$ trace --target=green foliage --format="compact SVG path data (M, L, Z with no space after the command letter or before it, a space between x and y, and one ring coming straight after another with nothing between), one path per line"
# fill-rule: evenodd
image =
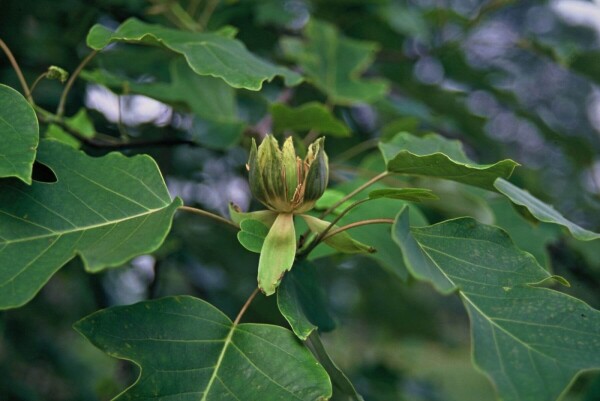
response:
M277 75L282 76L288 85L298 84L301 80L299 75L282 67L277 67L258 58L248 51L242 43L232 38L231 30L227 30L216 33L192 33L168 28L157 25L147 24L134 18L125 21L114 33L100 25L95 25L90 31L87 38L87 45L93 49L99 50L116 41L124 41L145 44L164 46L169 49L184 56L190 68L199 75L207 75L221 78L231 86L235 88L243 88L253 90L260 90L264 81L273 79Z
M119 266L135 256L153 251L161 244L170 228L173 215L181 200L172 201L156 164L149 156L126 157L116 152L100 158L92 158L56 141L42 141L36 160L52 170L56 177L55 183L35 182L30 186L4 180L0 185L0 259L3 268L0 283L0 308L4 309L22 305L34 296L56 271L75 256L79 254L87 271L97 272L108 267Z
M329 100L336 104L350 104L363 101L368 102L381 98L388 90L387 84L383 80L364 79L360 78L361 73L371 64L377 45L373 43L358 41L342 37L334 27L324 22L313 20L305 27L306 43L302 42L296 39L288 38L282 41L282 45L287 55L298 63L302 67L310 82L326 94Z
M498 177L508 178L518 164L511 160L505 160L489 165L475 164L465 155L460 142L446 139L438 135L430 134L421 138L405 133L400 133L388 142L381 143L380 147L387 165L388 172L410 174L435 177L447 179L492 190L494 182Z
M27 184L31 184L31 173L38 143L38 123L33 109L23 96L13 89L4 85L0 85L0 138L0 177L17 177Z
M506 233L496 227L484 225L471 218L457 219L422 228L410 228L408 212L405 208L399 215L395 226L394 237L402 250L407 267L415 278L430 282L441 293L458 292L470 316L472 328L474 360L493 380L503 400L517 400L557 399L580 371L595 368L600 362L600 342L597 334L600 329L600 313L583 302L556 291L537 287L554 278L536 262L535 258L515 247Z
M116 357L133 361L140 366L141 372L137 381L117 399L143 399L161 397L175 397L181 400L197 400L261 399L266 393L271 400L316 400L329 398L331 394L331 383L326 373L306 348L302 347L292 333L283 328L269 325L232 323L226 315L202 300L181 296L161 299L97 312L76 323L75 328L96 346ZM243 371L245 375L236 374Z
M339 137L346 137L350 136L350 132L348 128L344 123L333 116L326 106L317 102L309 102L296 108L292 108L280 103L276 103L271 106L271 111L273 119L273 128L274 132L279 133L289 130L296 132L306 132L311 130L315 130L323 134Z
M0 318L0 395L9 400L83 401L145 399L194 400L417 400L587 401L597 399L600 363L600 267L598 263L600 127L597 92L600 38L564 18L561 9L545 2L439 2L276 0L231 2L184 0L61 2L25 0L2 7L0 50L9 62L0 64L0 305Z

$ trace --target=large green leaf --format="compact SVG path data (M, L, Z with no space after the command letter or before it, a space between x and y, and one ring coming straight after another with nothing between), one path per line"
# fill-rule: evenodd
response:
M317 279L317 273L315 265L307 261L303 261L295 264L294 268L285 276L277 293L277 304L280 311L290 325L295 334L305 341L314 330L328 331L333 330L335 324L329 313L324 293Z
M203 145L214 148L226 148L235 144L239 139L243 131L244 125L237 115L235 99L235 90L220 79L196 74L186 65L185 61L180 59L172 62L170 66L171 83L159 82L142 83L119 77L103 70L97 70L82 73L84 78L123 93L133 93L147 96L177 107L183 106L197 117L192 128L192 139Z
M203 401L236 400L253 401L324 400L330 398L332 390L329 377L323 368L302 345L289 330L277 326L258 324L236 324L216 308L204 301L192 297L180 296L144 302L129 306L116 307L94 313L75 324L75 328L96 346L112 356L134 362L142 369L135 383L114 400L152 400Z
M375 53L378 48L376 43L356 40L343 37L334 26L327 23L311 19L305 30L306 42L302 42L288 37L282 41L282 45L287 55L299 63L310 82L327 94L329 99L336 104L352 104L358 102L371 102L384 96L388 89L387 83L379 79L363 79L359 77L367 67L372 63Z
M580 240L588 241L600 238L600 234L585 229L567 219L560 213L551 206L546 204L533 196L528 192L518 187L503 179L497 179L494 185L497 190L506 196L514 203L524 207L536 218L540 221L562 225L567 228L574 237Z
M496 227L484 225L471 218L460 218L421 228L410 228L408 210L404 209L399 215L393 231L394 238L402 250L406 266L415 278L432 283L441 293L458 292L471 318L474 362L486 372L495 384L500 397L505 401L552 401L560 397L581 371L600 368L600 312L579 300L553 290L536 286L553 278L536 261L533 256L518 249L503 230Z
M153 251L159 247L170 229L172 217L181 201L172 201L156 163L148 156L126 157L119 153L112 153L100 158L93 158L58 141L46 140L41 142L37 160L51 169L57 177L57 183L35 182L30 186L11 181L0 182L0 309L19 306L30 300L58 269L78 254L89 272L96 272L108 267L118 266L135 256Z
M273 120L273 131L279 134L285 130L291 130L297 132L315 130L322 134L340 137L345 137L350 136L350 130L342 121L337 119L325 105L317 102L309 102L295 108L289 107L281 103L276 103L271 106L271 112Z
M32 181L31 175L39 139L38 122L33 108L19 92L7 86L0 84L0 177L16 177L30 185Z
M100 50L114 42L129 42L163 46L184 56L190 68L199 75L208 75L221 78L232 87L253 90L260 90L264 81L270 81L276 76L283 77L287 85L295 85L301 81L301 76L283 67L275 66L257 57L248 51L241 41L231 38L229 30L227 34L217 33L200 33L183 31L164 27L159 25L145 23L134 18L130 18L122 24L113 32L100 25L93 25L87 37L87 45L93 49Z
M390 142L380 143L379 147L385 160L388 171L396 173L436 177L455 181L495 191L494 182L498 177L509 178L518 163L509 159L503 160L494 164L477 164L471 161L465 154L460 141L450 140L436 134L431 134L419 137L406 133L398 133Z

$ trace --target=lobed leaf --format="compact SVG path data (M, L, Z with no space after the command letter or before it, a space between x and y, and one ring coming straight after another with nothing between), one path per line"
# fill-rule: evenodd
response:
M59 268L76 256L80 256L87 271L97 272L108 267L119 266L135 256L151 252L159 247L170 229L172 218L181 201L171 199L156 163L148 156L126 157L119 153L111 153L101 158L92 158L69 146L53 140L43 140L40 145L37 160L52 170L58 181L53 183L34 182L30 187L15 181L0 181L0 309L20 306L30 300Z
M16 177L27 184L31 184L32 180L31 176L39 139L39 133L38 120L32 107L20 93L8 86L0 84L0 178L7 177Z
M465 154L460 142L455 140L449 140L437 134L431 134L419 137L406 133L399 133L388 142L380 143L379 147L383 155L388 171L395 173L436 177L455 181L495 191L494 182L498 177L509 178L518 163L508 159L492 164L477 164L471 161Z
M225 314L206 302L189 296L177 296L139 303L134 305L114 307L94 313L75 324L75 329L101 350L114 357L131 361L140 367L140 374L136 381L118 396L114 400L159 399L185 401L204 401L237 400L254 401L321 400L328 399L332 392L330 379L323 368L289 330L276 326L260 324L234 324Z
M553 401L560 397L582 371L600 368L600 312L577 299L550 289L537 286L555 278L538 264L533 256L518 249L503 230L482 224L471 218L460 218L421 228L409 227L408 209L404 209L399 214L393 230L393 237L402 250L406 266L415 278L432 283L437 290L443 293L457 291L470 315L474 361L493 381L502 400L509 401Z
M333 25L317 20L311 19L305 29L306 42L300 42L296 39L287 38L282 41L282 45L287 55L298 63L303 69L309 81L326 94L330 100L336 104L349 105L358 102L370 102L383 97L388 92L388 86L386 82L380 79L363 79L359 77L372 62L378 46L375 42L360 41L343 37Z
M232 87L253 90L260 90L264 81L271 81L276 75L284 78L286 85L295 85L301 82L302 78L298 74L283 67L275 66L257 57L247 50L243 43L231 37L230 31L205 33L190 32L168 28L155 24L149 24L134 18L130 18L122 24L113 32L100 25L94 25L89 32L87 38L87 43L90 48L100 50L114 42L124 42L163 46L185 57L186 62L193 71L200 75L207 75L220 78Z

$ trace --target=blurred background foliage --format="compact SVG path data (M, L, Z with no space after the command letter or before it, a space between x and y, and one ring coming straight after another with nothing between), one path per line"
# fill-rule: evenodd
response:
M173 196L181 196L185 203L226 215L229 200L245 209L259 207L251 201L245 171L249 139L274 128L276 135L313 136L326 133L333 188L345 192L383 167L375 141L404 130L418 135L433 131L463 141L470 158L485 163L509 157L521 163L514 180L585 228L599 231L600 219L600 2L577 0L538 1L485 0L310 0L92 0L0 0L0 37L11 47L29 83L53 64L72 71L89 52L84 37L95 22L114 29L128 17L184 29L191 24L180 12L190 14L192 23L209 30L234 26L238 37L254 54L304 73L310 81L289 89L277 78L259 91L235 90L219 80L188 73L171 53L152 47L118 44L97 56L76 83L67 103L66 116L73 116L85 107L87 115L72 123L82 130L92 122L97 131L120 140L170 138L195 144L121 150L127 154L150 153L158 162ZM0 400L109 400L137 377L136 366L108 357L85 342L70 327L76 320L100 308L173 294L192 294L208 301L232 316L255 286L257 257L240 247L232 230L195 216L178 216L164 246L157 253L133 259L127 266L96 275L85 274L78 260L69 263L26 307L0 313ZM491 383L471 365L467 317L457 297L440 297L427 285L399 280L388 265L398 258L396 246L383 244L375 258L328 256L323 252L316 262L338 328L322 336L334 359L344 368L367 400L461 401L494 399ZM520 247L535 255L539 262L571 281L570 292L596 307L600 307L600 248L595 242L583 243L567 239L556 227L530 223L506 202L485 192L458 184L400 177L401 184L432 187L444 201L424 203L419 218L430 223L467 214L505 228ZM580 377L564 400L600 400L600 377L591 372ZM285 325L273 298L259 297L245 319ZM63 87L58 81L42 81L33 94L38 105L54 110ZM311 63L311 53L333 63L329 66L357 87L332 86ZM0 82L19 88L15 74L5 57L0 57ZM399 210L399 204L358 209L353 219L370 216L378 210ZM42 126L42 133L79 144L58 128ZM385 228L355 230L358 239L377 237ZM106 150L84 143L80 146L95 156ZM334 42L340 52L331 59L326 50Z

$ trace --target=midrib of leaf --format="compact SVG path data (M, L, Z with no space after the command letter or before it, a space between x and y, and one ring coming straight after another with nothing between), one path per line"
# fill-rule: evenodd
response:
M256 337L264 341L265 339L249 331L238 329L238 323L234 322L231 327L224 341L224 345L215 365L213 372L205 389L202 396L201 401L206 401L214 381L218 379L231 394L237 399L238 399L233 392L229 389L218 375L219 370L223 362L226 352L231 344L240 354L245 359L259 372L266 378L273 383L291 395L296 399L302 401L302 399L279 383L274 380L266 373L262 370L247 356L245 352L232 341L233 335L237 329L245 333ZM272 346L291 356L287 351L273 344L269 343ZM224 340L218 340L219 342Z
M228 348L231 343L231 340L236 327L237 327L237 323L234 322L231 327L225 339L223 347L215 365L215 368L210 378L206 388L200 401L206 401L211 388L214 382L218 377L218 372L222 363L223 359ZM223 380L219 379L221 382Z
M8 245L10 244L30 241L57 236L61 236L66 234L70 234L102 227L111 225L115 225L122 222L146 216L164 209L167 205L163 206L165 207L154 209L149 209L145 212L119 219L107 221L102 223L89 225L79 227L73 226L76 228L70 230L56 231L40 226L41 227L51 231L51 233L37 236L20 238L15 240L0 240L0 244ZM1 213L20 219L19 217L3 212Z

